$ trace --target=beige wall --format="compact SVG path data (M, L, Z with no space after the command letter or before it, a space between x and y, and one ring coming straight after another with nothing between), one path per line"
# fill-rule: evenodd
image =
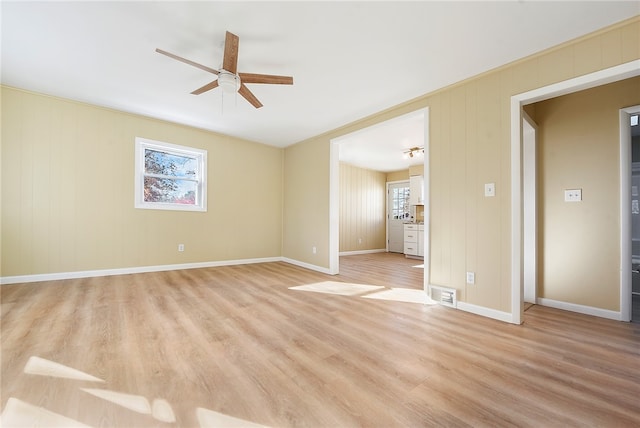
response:
M534 118L538 126L539 194L540 206L538 218L539 224L539 297L617 311L619 307L620 208L619 199L619 109L640 104L640 77L631 79L556 98L535 104ZM579 203L564 203L564 189L582 188L583 201Z
M286 226L283 232L283 248L282 255L287 258L320 267L329 268L329 262L329 149L324 140L319 138L285 148L284 167L284 201L283 222ZM315 254L311 251L314 246L318 250ZM334 221L340 221L336 217Z
M388 182L409 180L409 171L407 170L404 170L400 171L396 171L387 173L386 180Z
M409 176L424 175L424 165L422 164L420 165L413 165L409 167Z
M9 89L2 88L2 276L276 256L282 256L328 269L330 223L340 219L330 217L330 140L421 108L429 107L430 273L431 283L457 288L461 301L501 311L511 311L510 184L510 96L640 58L640 18L635 18L417 99L282 150L169 123ZM189 213L137 210L133 208L133 139L137 136L209 149L209 212ZM483 198L484 183L496 182L496 198ZM465 285L466 270L476 272L476 285ZM176 253L177 242L186 244L185 253ZM564 300L579 301L578 293L570 293Z
M3 87L2 92L2 232L1 276L8 276L256 258L280 256L282 243L282 198L283 150L170 123ZM208 150L208 211L204 213L134 209L134 140L136 136ZM177 252L177 243L185 243L185 252Z
M340 163L340 175L339 182L340 190L339 251L343 252L386 249L386 173L360 168L344 163Z
M287 175L287 180L301 181L311 185L319 196L314 202L320 211L329 212L329 155L331 139L425 107L429 107L430 121L429 143L430 151L430 275L432 283L457 288L461 301L505 312L511 311L511 263L510 136L510 96L621 64L640 58L640 18L635 18L439 91L288 148L285 153L296 153L296 159L310 161L315 157L324 163L322 172L315 167L309 171L299 168L296 174ZM330 219L327 215L312 226L322 231L324 247L328 247ZM286 222L285 235L300 236L303 226ZM484 183L496 183L496 198L483 197ZM466 270L476 272L476 285L465 285ZM298 210L292 208L288 213L289 217L304 216L304 206ZM285 202L295 195L285 190ZM308 247L312 242L295 243L299 247Z

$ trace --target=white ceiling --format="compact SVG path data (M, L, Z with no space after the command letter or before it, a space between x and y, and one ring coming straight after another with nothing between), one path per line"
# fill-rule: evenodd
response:
M402 2L305 2L240 2L13 2L1 1L1 80L3 84L190 125L274 146L283 147L326 132L424 94L640 13L640 1L572 1L566 2L510 1L490 2L424 1ZM294 86L248 85L265 106L256 110L241 97L223 99L219 89L195 97L189 93L214 79L211 74L156 53L157 47L216 69L221 67L223 43L226 29L240 36L238 69L242 72L293 75ZM396 138L394 152L407 143L405 138ZM367 150L356 157L366 159L375 150Z

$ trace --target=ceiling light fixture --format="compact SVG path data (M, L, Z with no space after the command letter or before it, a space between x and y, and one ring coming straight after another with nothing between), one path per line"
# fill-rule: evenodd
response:
M416 157L422 157L424 154L424 147L414 147L405 151L403 155L404 159L408 159Z
M238 91L241 85L239 76L229 72L223 70L219 73L218 78L218 86L226 93L234 93Z

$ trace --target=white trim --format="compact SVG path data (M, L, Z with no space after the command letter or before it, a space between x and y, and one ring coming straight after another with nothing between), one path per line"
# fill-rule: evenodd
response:
M536 157L537 147L537 125L523 110L522 161L523 174L522 178L523 200L523 254L523 302L536 303L537 293L537 219L537 161Z
M640 113L640 105L621 109L619 113L620 119L620 319L627 322L632 320L632 262L633 264L632 241L631 188L632 166L632 141L630 127L630 115Z
M526 104L534 103L556 97L573 93L603 85L634 77L640 75L640 59L581 76L563 81L513 96L512 98L518 98Z
M329 268L327 273L334 275L339 273L339 239L340 199L339 195L340 191L340 177L339 146L339 141L333 138L330 142L330 149L329 178L330 182L329 197Z
M282 258L279 260L299 267L300 267L315 271L326 274L333 275L334 275L331 271L331 270L320 266L314 265L304 262L293 259L287 258Z
M512 314L508 312L499 311L497 310L476 305L461 301L457 301L457 309L467 312L505 322L513 323Z
M342 256L359 255L363 254L367 254L378 253L387 252L387 249L382 248L384 249L378 249L362 250L352 251L340 252L339 255Z
M230 260L206 262L177 264L148 266L96 270L27 275L0 277L0 285L61 280L119 275L154 272L189 269L215 267L247 264L266 263L272 262L287 261L280 257L269 257L267 258L259 258Z
M424 244L423 255L424 262L423 289L428 293L430 282L430 208L431 204L430 197L430 110L428 106L423 109L424 127L424 158L423 187L424 209L424 217L423 222L424 226L423 239Z
M544 306L593 316L620 321L621 319L621 313L609 310L560 301L546 298L538 298L537 303Z
M521 173L522 169L521 144L522 137L521 106L524 100L514 95L511 99L511 281L512 285L511 290L511 322L518 324L522 324L522 316L524 311L523 296L524 279L523 277L522 238L521 234L522 228L522 194Z
M522 185L521 178L522 168L521 164L522 114L521 115L522 105L528 104L626 79L640 75L640 59L568 80L516 95L511 96L511 234L511 318L513 323L520 324L522 320L523 310L523 301L522 232Z

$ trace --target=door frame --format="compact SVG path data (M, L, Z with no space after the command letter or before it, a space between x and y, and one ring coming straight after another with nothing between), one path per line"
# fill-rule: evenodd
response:
M578 77L512 96L511 102L511 197L511 312L508 321L515 324L521 324L523 319L524 302L523 297L524 293L523 244L522 236L524 229L523 215L522 164L522 148L523 128L522 124L523 106L529 104L622 80L640 75L640 59L629 62ZM620 268L631 262L630 253L627 261L623 260L624 256L622 252L624 240L620 240L621 252ZM627 211L628 206L622 207L623 199L621 195L621 236L623 227L622 213ZM620 312L616 313L617 319L624 320L624 308L621 304ZM624 282L621 274L620 297L622 303ZM621 158L623 149L621 144Z
M339 273L339 144L348 135L354 132L359 132L368 127L364 127L354 131L330 139L329 156L329 268L328 273L334 275ZM425 228L424 235L425 239L424 258L424 291L428 290L429 278L430 280L429 259L430 240L429 233L429 211L428 209L429 197L429 108L428 106L397 115L399 117L407 114L422 113L423 117L424 129L423 137L424 141L424 179L425 217L424 222ZM385 120L381 120L377 123L370 126L374 127L388 120L392 120L396 117L393 117Z
M624 108L619 110L620 124L620 244L620 319L623 321L631 321L632 315L632 238L631 190L632 170L632 149L631 145L632 141L630 125L630 117L631 115L640 113L640 105Z
M523 240L523 302L537 304L537 279L538 261L537 257L538 245L537 233L538 229L537 192L537 140L538 126L523 110L522 124L523 128L523 139L522 143L523 151Z

